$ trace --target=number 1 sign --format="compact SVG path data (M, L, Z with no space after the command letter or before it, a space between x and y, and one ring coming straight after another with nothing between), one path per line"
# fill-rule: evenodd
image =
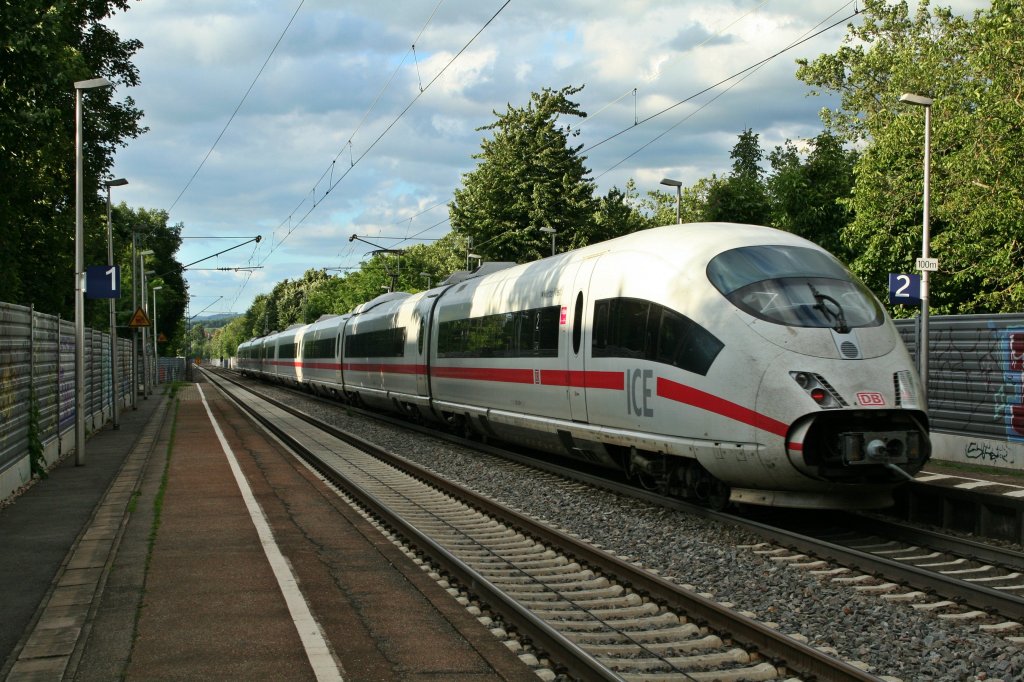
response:
M119 298L121 294L120 285L120 270L118 266L88 266L86 270L86 284L85 295L86 299Z

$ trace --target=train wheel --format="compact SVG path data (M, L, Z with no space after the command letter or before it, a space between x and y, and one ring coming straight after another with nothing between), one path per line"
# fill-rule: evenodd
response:
M713 476L695 461L687 470L685 477L687 491L692 498L702 505L718 511L724 510L729 504L730 489L726 484Z
M468 426L467 421L463 415L450 412L443 412L441 416L446 429L455 434L462 436L466 436L470 430Z
M415 424L421 424L423 421L422 415L418 406L408 403L402 403L402 413L409 421Z
M633 479L644 489L650 491L664 491L664 486L659 484L658 480L654 477L642 471L634 471L632 475Z
M729 487L725 484L717 479L712 479L711 489L708 494L706 503L708 507L716 511L722 511L729 505L730 491Z

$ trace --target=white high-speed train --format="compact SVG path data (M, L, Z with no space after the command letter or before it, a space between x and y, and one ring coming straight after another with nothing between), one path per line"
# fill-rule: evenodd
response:
M650 229L527 264L488 264L474 273L457 273L440 286L415 294L387 293L351 312L244 342L237 350L240 371L306 387L317 392L461 428L477 434L620 469L651 486L716 507L731 502L807 508L876 508L891 505L893 489L921 468L930 455L925 399L912 361L885 310L864 285L826 251L802 238L766 227L721 223L702 223Z

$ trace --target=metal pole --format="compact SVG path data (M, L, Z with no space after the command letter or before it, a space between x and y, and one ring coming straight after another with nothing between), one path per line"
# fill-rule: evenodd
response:
M148 349L147 327L142 327L141 331L142 345L141 349L142 357L142 362L143 396L147 400L150 393L150 385ZM144 312L148 313L148 298L146 288L145 261L145 256L140 253L139 262L139 271L141 275L140 282L140 293L141 305Z
M84 347L84 294L83 289L84 255L84 212L82 118L82 90L76 86L75 115L76 194L75 253L75 445L75 465L80 466L85 465L85 421L84 412L85 406Z
M75 420L75 466L85 465L85 373L84 350L84 188L82 114L82 90L100 87L108 87L112 84L102 77L88 80L75 82L75 155L76 159L75 198L76 205L75 242Z
M112 429L118 429L120 416L118 388L119 378L118 357L117 346L118 342L115 298L109 298L109 320L111 351L112 410ZM107 183L107 262L108 268L113 267L112 223L111 206L111 185Z
M923 270L921 281L921 335L920 358L920 376L926 400L928 393L929 367L929 270ZM931 105L924 106L925 114L924 187L923 211L922 258L927 260L930 256L930 129L930 117Z
M137 409L138 377L137 357L138 335L137 328L133 327L132 334L131 369L132 367L131 404L133 409ZM132 310L133 317L137 306L137 284L138 280L137 267L137 235L133 229L132 236Z
M156 317L157 313L156 300L156 291L163 287L154 287L151 289L153 297L153 315L151 320L153 328L152 332L153 340L154 377L154 386L159 384L159 371L157 331Z
M669 178L663 178L660 182L661 185L676 187L677 198L676 207L677 221L676 219L677 224L682 224L681 215L681 181L676 180Z
M36 324L34 303L30 303L30 352L29 356L30 376L30 383L29 387L30 391L30 408L36 404Z

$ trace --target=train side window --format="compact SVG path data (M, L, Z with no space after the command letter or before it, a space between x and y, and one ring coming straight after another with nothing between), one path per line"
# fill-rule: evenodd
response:
M323 338L309 341L304 340L302 344L302 357L310 359L334 359L336 352L336 338Z
M572 338L573 340L573 350L574 354L579 354L582 336L583 293L579 292L576 299L574 314Z
M724 344L709 332L688 318L670 309L661 307L660 323L658 328L657 347L653 359L658 362L672 365L697 374L706 375L711 365Z
M348 356L361 357L403 357L405 352L406 332L405 327L398 327L366 332L359 332L348 336L346 340L346 348Z
M637 299L621 298L599 300L595 306L595 330L591 353L595 357L616 357L641 359L646 356L647 320L651 303Z
M511 312L505 312L471 318L464 318L441 322L438 326L438 357L557 357L560 309L557 305L550 307Z
M535 332L535 355L542 357L557 357L560 310L560 306L550 306L543 308L537 309L537 313Z
M592 357L610 357L644 359L674 366L690 372L706 375L724 344L712 334L688 317L661 305L638 299L616 298L596 301L594 308L594 333L592 343Z

